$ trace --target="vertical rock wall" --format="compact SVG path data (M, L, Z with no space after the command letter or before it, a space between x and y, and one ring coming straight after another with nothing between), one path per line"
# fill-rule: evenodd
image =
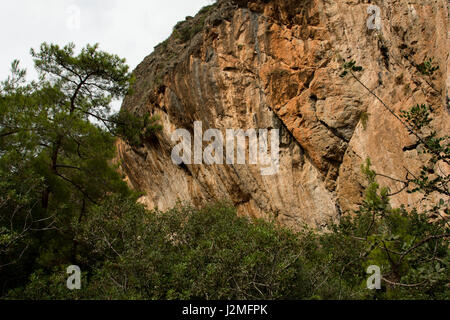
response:
M173 34L137 67L134 93L125 99L123 109L139 114L159 114L164 130L139 148L133 148L124 142L117 143L123 170L132 186L147 193L141 200L150 207L170 208L180 201L198 205L223 199L231 200L241 213L261 217L275 215L283 223L290 225L308 224L319 227L328 219L355 208L362 200L365 182L360 173L360 165L367 157L371 158L376 170L394 178L404 178L407 170L418 170L421 157L413 146L416 142L398 120L393 117L376 98L354 79L340 77L343 59L353 59L365 69L360 74L360 81L397 112L423 102L433 107L433 126L440 133L449 133L449 111L447 93L448 71L448 10L446 1L371 1L381 9L381 30L369 30L367 24L369 3L355 0L278 0L274 1L222 1L177 25ZM170 140L174 129L185 128L192 132L194 121L202 121L203 129L216 128L221 130L259 128L280 129L280 173L262 177L259 165L174 165L171 159L171 151L176 143ZM440 68L433 78L420 75L415 66L431 56ZM417 197L406 193L401 193L394 197L393 204L417 205ZM394 191L403 186L391 179L379 180ZM363 119L362 115L368 115L367 124Z

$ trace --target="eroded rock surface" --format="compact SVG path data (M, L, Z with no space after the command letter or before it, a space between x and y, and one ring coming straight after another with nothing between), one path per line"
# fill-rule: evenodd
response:
M132 186L147 193L141 200L150 207L169 208L182 201L197 205L223 199L231 200L241 213L262 217L273 214L283 223L296 226L305 222L318 227L328 219L355 208L362 200L365 181L360 172L360 165L370 156L375 169L391 177L404 178L407 170L418 170L420 155L412 146L416 142L398 120L389 113L378 100L351 77L341 78L342 59L353 59L365 69L359 75L361 82L398 113L416 104L425 103L433 107L433 127L440 133L449 133L449 112L447 99L448 65L448 10L446 1L374 1L381 8L382 30L369 30L367 24L369 4L364 1L350 0L292 0L256 1L222 1L177 25L171 38L162 44L137 67L134 93L125 99L123 108L137 114L158 114L165 129L141 148L132 148L123 141L118 144L123 170ZM202 121L204 130L211 128L224 129L275 128L281 131L280 172L272 176L262 176L258 165L175 165L171 159L171 152L176 143L170 140L174 129L185 128L192 132L194 121ZM431 56L440 68L432 78L421 75L415 66ZM404 192L394 196L393 205L403 204L417 205L417 197ZM402 185L389 179L379 180L394 191ZM360 120L367 114L367 122Z

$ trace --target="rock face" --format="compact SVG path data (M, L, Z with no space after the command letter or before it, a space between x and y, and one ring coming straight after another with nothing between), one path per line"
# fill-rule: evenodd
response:
M367 25L369 3L357 0L252 0L247 1L221 1L176 26L173 35L142 62L135 71L136 81L133 94L124 99L123 109L138 114L160 115L164 129L140 148L131 147L121 140L118 145L123 171L133 187L147 193L141 200L150 207L169 208L181 201L196 205L224 199L231 200L241 213L261 217L274 214L282 223L295 226L304 223L319 227L327 220L356 208L363 198L365 181L360 172L360 165L370 156L375 170L393 178L404 179L407 170L418 170L420 156L413 146L416 142L398 120L387 111L382 104L352 77L341 78L343 59L352 59L365 68L358 75L360 81L396 112L424 103L433 107L433 126L440 133L449 133L449 110L447 97L448 69L448 8L445 0L427 1L386 0L371 2L380 8L381 29L370 30ZM262 176L258 165L175 165L171 159L172 148L178 143L170 139L175 129L184 128L192 132L195 121L201 121L205 130L211 128L224 129L274 128L280 130L280 171L273 176ZM432 77L423 76L415 66L431 56L440 68ZM403 192L393 197L393 204L417 205L417 197ZM381 183L396 191L403 185L390 179L379 179Z

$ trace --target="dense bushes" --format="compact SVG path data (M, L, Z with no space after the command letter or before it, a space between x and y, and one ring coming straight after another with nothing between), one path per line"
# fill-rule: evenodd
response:
M107 201L104 205L93 208L85 222L76 226L79 232L78 239L84 248L79 257L81 269L87 271L81 291L73 293L65 289L64 269L47 276L39 272L34 274L29 285L24 289L13 292L10 297L35 298L38 293L40 298L145 299L253 299L308 298L308 292L300 247L300 240L295 234L262 221L251 222L246 218L237 216L236 212L231 206L220 204L209 206L201 210L180 206L167 212L149 212L131 201L114 198Z
M64 265L50 272L40 270L34 273L25 287L11 291L7 298L44 299L370 299L374 298L449 299L446 283L448 273L443 265L435 269L437 261L448 261L448 247L444 239L436 239L428 246L405 259L396 272L400 272L394 281L423 282L421 286L397 286L384 282L381 290L368 290L366 269L370 265L380 265L383 274L392 275L392 264L378 241L380 232L389 237L383 240L393 252L405 249L405 243L411 244L415 238L441 231L442 226L429 224L426 218L413 213L394 210L383 219L373 219L370 213L361 211L359 215L345 217L339 225L331 225L329 232L320 234L306 228L300 232L294 232L269 222L239 217L233 207L227 204L210 205L200 210L181 205L167 212L149 212L131 200L113 197L100 206L93 207L83 223L73 223L81 249L76 257L83 272L82 290L71 291L66 288L66 276Z

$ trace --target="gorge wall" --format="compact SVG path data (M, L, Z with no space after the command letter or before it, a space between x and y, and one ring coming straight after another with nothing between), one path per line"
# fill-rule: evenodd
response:
M294 226L304 223L319 227L327 220L356 208L363 198L366 183L359 166L369 157L375 170L393 178L404 179L407 169L413 172L419 168L421 156L414 147L416 142L398 120L389 113L378 100L351 77L341 78L343 59L352 59L365 68L358 75L362 83L398 113L417 104L427 104L433 107L433 126L439 133L448 133L450 124L447 88L449 82L448 63L448 4L445 0L427 1L389 0L379 1L339 0L240 0L236 1L221 1L176 26L171 37L157 47L135 70L136 81L133 93L124 100L122 109L140 115L159 115L164 129L140 147L132 147L123 141L117 142L121 167L131 186L147 194L140 200L151 208L169 209L181 201L197 206L213 201L225 199L232 201L241 213L261 217L274 214L281 223ZM175 165L170 158L175 143L170 139L174 129L185 128L192 132L195 121L202 121L204 131L209 128L226 129L273 128L280 129L280 172L271 176L261 176L260 165ZM369 30L367 9L371 3L381 8L381 30ZM440 68L433 77L424 76L414 67L431 56ZM393 205L419 206L417 196L402 192L393 197ZM381 177L378 181L395 191L401 188L403 184Z

